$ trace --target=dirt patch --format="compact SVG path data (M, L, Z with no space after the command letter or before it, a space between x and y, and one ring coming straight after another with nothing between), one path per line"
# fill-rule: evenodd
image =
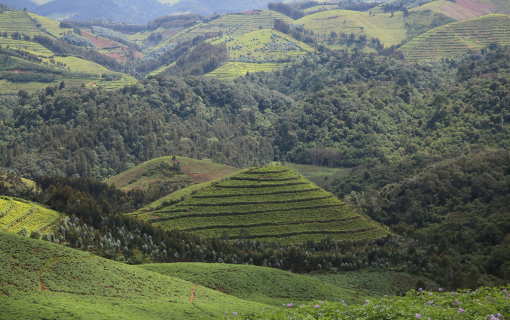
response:
M152 219L159 218L161 217L158 215L152 215L152 214L150 216Z
M46 291L50 291L50 289L46 286L44 284L42 280L42 274L41 274L38 276L39 280L39 288L41 292Z
M193 289L190 296L190 302L192 303L194 299L195 294L193 293L195 293L196 285L195 286L194 284Z
M493 11L493 6L489 4L483 4L476 1L470 0L457 0L457 5L458 5L469 10L480 14L481 15L489 13Z
M19 73L27 73L29 72L25 70L15 69L14 70L10 70L10 72L18 74Z

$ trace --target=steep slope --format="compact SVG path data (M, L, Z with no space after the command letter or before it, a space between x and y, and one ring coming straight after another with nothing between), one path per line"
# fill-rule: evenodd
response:
M290 303L297 305L319 299L324 300L342 299L351 302L361 302L363 297L354 299L355 292L332 285L313 278L284 271L278 269L246 265L234 265L218 263L213 264L197 263L174 263L172 264L157 264L141 265L140 268L168 276L185 280L246 300L278 306Z
M311 238L318 239L325 236L338 240L344 240L381 237L387 233L380 226L362 217L352 208L318 187L293 171L280 167L270 166L250 170L197 192L178 203L151 212L138 214L138 216L166 229L175 229L192 231L206 237L221 237L233 239L244 238L250 239L273 240L281 238L284 243L301 243Z
M13 233L18 233L24 229L27 231L27 235L31 235L31 232L41 231L56 223L60 217L60 214L52 210L43 207L34 203L19 199L7 197L0 197L0 230L7 231Z
M510 29L510 16L498 14L491 14L472 19L448 24L431 30L417 37L400 48L404 52L407 61L413 62L421 60L432 59L449 58L459 56L466 53L471 50L479 50L493 43L503 46L510 45L510 34L506 31Z
M165 276L136 267L100 258L87 253L39 240L27 239L20 236L0 232L0 301L2 308L0 318L33 319L63 318L70 319L114 319L180 319L215 318L227 312L246 313L252 311L259 311L270 306L240 299L179 279Z

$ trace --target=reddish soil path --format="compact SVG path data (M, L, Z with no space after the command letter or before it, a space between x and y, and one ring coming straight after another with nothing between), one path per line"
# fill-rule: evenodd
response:
M192 303L194 298L194 293L196 288L196 284L195 286L194 284L193 289L191 293L190 300L191 304Z

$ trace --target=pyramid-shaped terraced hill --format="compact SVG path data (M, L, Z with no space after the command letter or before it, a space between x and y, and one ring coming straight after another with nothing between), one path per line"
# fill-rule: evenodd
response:
M7 231L13 233L19 233L24 226L27 230L28 235L34 231L39 231L43 230L57 221L60 216L60 214L54 211L30 202L18 199L6 197L0 197L0 230Z
M200 191L171 206L140 215L149 221L166 229L177 229L197 233L205 237L226 237L233 239L244 238L274 241L280 239L285 243L297 243L304 242L311 238L316 239L328 237L340 240L379 238L387 232L372 221L361 216L351 207L296 173L283 167L269 166L250 170Z

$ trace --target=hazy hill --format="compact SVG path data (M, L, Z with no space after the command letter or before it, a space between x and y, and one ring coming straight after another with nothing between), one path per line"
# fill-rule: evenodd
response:
M38 6L39 5L32 1L28 0L1 0L0 3L1 3L9 7L9 8L14 7L15 7L19 10L21 10L25 8L25 7L29 10L33 10L38 7Z
M189 12L204 15L210 15L215 12L219 13L240 12L256 9L267 9L267 4L272 0L256 0L252 1L248 0L243 0L239 1L231 0L222 1L216 0L186 0L184 1L180 1L170 7L171 13L178 13Z
M169 7L156 0L58 0L41 5L34 10L35 13L56 19L83 20L100 19L130 23L145 23L154 18L170 13Z

